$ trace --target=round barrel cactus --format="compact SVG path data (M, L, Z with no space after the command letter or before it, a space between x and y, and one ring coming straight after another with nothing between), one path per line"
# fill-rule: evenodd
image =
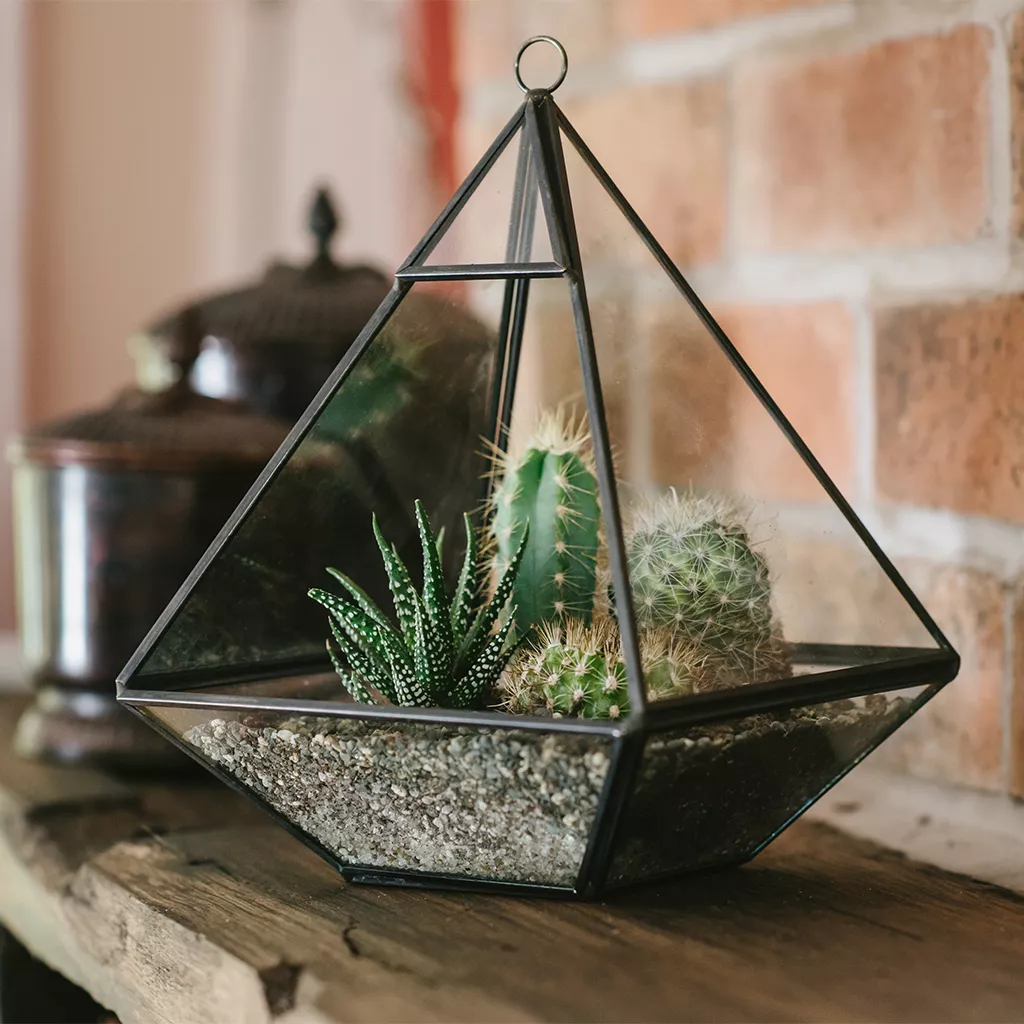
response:
M568 618L564 625L547 625L540 630L530 646L521 648L502 682L505 698L504 709L517 713L545 711L558 716L619 719L630 712L626 665L621 653L619 633L612 619L601 619L589 625L580 619ZM706 667L704 655L696 647L676 641L664 630L650 630L640 636L640 653L649 695L654 699L688 695L712 688L712 677Z
M722 656L735 666L752 666L760 652L773 646L771 584L767 562L755 549L740 518L721 503L703 497L681 496L674 492L647 507L637 510L627 538L628 563L637 619L641 627L666 628Z

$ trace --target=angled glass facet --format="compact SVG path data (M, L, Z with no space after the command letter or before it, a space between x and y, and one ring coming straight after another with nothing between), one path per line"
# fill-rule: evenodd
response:
M598 734L551 735L520 729L487 727L470 728L420 721L373 721L292 713L271 709L258 712L202 708L153 706L144 710L212 771L247 791L268 810L298 831L347 873L362 869L406 873L410 872L574 889L583 862L611 764L612 737ZM500 795L482 805L481 793L500 788Z
M666 271L568 137L562 139L572 196L625 532L630 584L641 641L669 630L712 656L696 655L692 671L695 693L916 657L939 648L937 640L761 400L723 344ZM784 351L767 363L777 380L789 359ZM763 367L755 330L743 349ZM814 403L834 401L829 396L815 395Z
M809 704L795 709L743 716L707 725L683 726L651 734L646 740L638 773L619 824L608 880L614 886L718 865L737 864L749 859L916 711L931 692L917 688L883 695L875 694L850 700Z
M538 188L538 158L528 132L520 127L460 209L430 252L419 263L425 266L471 266L506 264L549 264L554 260L548 226Z
M457 576L463 544L462 514L480 507L488 463L482 439L492 432L493 409L487 408L499 349L493 326L425 283L416 283L399 302L230 539L221 547L137 672L136 687L153 685L151 676L188 686L305 665L329 667L325 658L326 624L320 609L305 595L309 587L330 585L325 567L334 566L354 579L382 606L390 606L387 582L371 527L371 516L412 566L418 563L420 551L413 502L422 499L436 530L445 529L444 565L449 577ZM480 291L501 290L502 283L486 283Z

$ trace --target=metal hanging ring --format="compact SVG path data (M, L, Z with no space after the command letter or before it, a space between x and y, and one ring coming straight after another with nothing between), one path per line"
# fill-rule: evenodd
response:
M525 93L532 91L540 91L553 92L561 85L566 76L568 68L568 55L563 45L554 37L547 35L539 35L526 40L519 49L515 59L515 76L520 89ZM540 90L531 90L524 82L521 76L520 69L521 59L528 48L537 42L545 42L553 46L560 55L562 63L560 73L554 82L549 86Z

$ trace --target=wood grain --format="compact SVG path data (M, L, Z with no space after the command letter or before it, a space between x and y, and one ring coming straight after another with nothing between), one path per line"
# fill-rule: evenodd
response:
M602 905L348 886L331 868L220 786L128 787L101 777L22 764L0 749L0 918L39 956L83 986L125 1022L223 1022L628 1020L879 1021L1006 1021L1024 1019L1024 899L991 886L931 869L816 825L797 825L755 862L742 869L623 892ZM15 708L0 703L0 728L8 728Z

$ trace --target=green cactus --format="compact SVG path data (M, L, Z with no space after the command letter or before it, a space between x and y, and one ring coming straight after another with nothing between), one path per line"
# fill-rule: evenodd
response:
M710 650L739 671L752 669L762 653L777 646L772 633L771 585L766 561L754 548L737 514L720 502L708 498L689 496L681 498L674 492L635 514L633 525L626 538L630 576L638 624L642 627L666 628Z
M491 631L509 602L528 536L526 530L489 602L479 602L484 566L469 517L464 517L467 541L466 552L454 596L449 597L443 578L437 542L421 501L414 505L423 555L423 589L418 593L394 545L389 546L381 534L374 516L373 528L388 576L397 616L397 628L358 585L336 569L327 570L347 590L342 598L314 587L307 594L329 611L334 647L328 640L327 648L336 672L357 702L377 703L377 694L386 702L404 706L438 706L456 708L479 706L489 694L517 645L510 635L512 615L495 632Z
M493 492L491 526L496 541L498 567L508 565L529 526L530 536L513 592L517 630L525 636L546 622L561 622L570 614L588 621L593 613L601 517L595 476L588 464L587 446L590 438L583 423L575 427L565 416L547 414L519 456L499 456L500 479Z
M546 625L539 630L531 645L520 649L502 682L504 709L516 713L546 711L556 716L620 719L628 715L630 708L626 668L621 652L618 631L611 620L601 620L589 625L577 618L568 618L564 625ZM688 695L703 689L708 678L702 654L695 648L675 642L665 631L650 631L641 637L640 650L649 693L653 699Z

